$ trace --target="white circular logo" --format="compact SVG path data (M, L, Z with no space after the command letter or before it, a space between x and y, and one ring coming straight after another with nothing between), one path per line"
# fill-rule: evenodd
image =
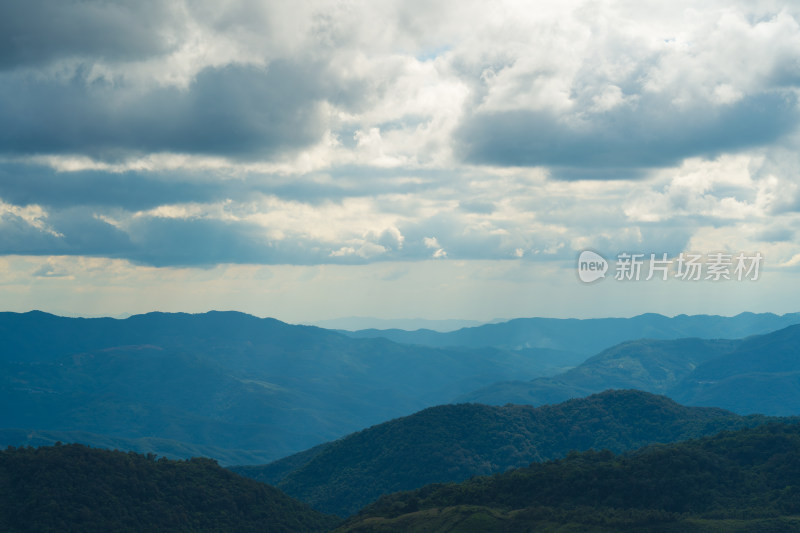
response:
M578 274L581 281L585 283L590 283L602 278L605 278L605 274L608 269L608 262L600 255L590 250L586 250L580 253L578 260Z

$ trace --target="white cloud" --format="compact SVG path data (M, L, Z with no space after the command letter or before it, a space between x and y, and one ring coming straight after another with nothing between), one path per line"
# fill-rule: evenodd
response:
M424 243L427 248L440 248L441 246L438 241L435 237L425 237L424 239Z
M384 277L407 268L383 271L379 265L395 261L442 263L455 269L457 261L508 261L559 276L554 266L581 249L679 251L687 247L761 250L772 264L794 265L799 251L794 232L800 207L800 139L796 130L800 90L800 11L791 4L771 2L639 2L593 1L539 2L304 1L295 3L224 0L162 2L155 18L133 4L119 3L132 24L109 36L97 22L108 5L89 1L81 4L86 40L52 31L25 55L7 46L0 55L0 165L0 251L58 257L24 271L45 273L38 281L90 287L103 282L100 271L122 269L133 279L154 281L152 267L102 260L102 255L158 266L188 288L238 272L247 279L247 266L214 267L236 263L283 264L374 263ZM73 262L95 255L96 282L88 275L53 276L89 268ZM485 278L522 275L493 265ZM201 263L207 278L191 271L171 267ZM55 24L43 10L37 28ZM409 287L415 278L405 274L397 279ZM7 6L48 5L11 1Z

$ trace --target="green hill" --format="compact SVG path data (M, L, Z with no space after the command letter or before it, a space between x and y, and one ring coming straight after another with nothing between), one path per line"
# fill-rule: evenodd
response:
M72 444L37 448L10 448L0 453L0 530L11 532L137 532L148 531L171 532L206 532L217 531L298 533L327 531L337 523L338 519L320 513L267 485L240 476L220 467L211 459L195 459L176 461L137 454L88 448L82 445Z
M632 449L654 442L671 442L764 422L765 417L742 417L719 409L684 407L666 398L634 390L609 391L586 398L540 407L512 405L497 407L475 404L442 405L375 426L322 446L262 467L233 467L234 471L270 483L322 511L347 516L383 494L420 487L428 483L464 480L476 475L484 475L564 456L571 450L608 449L618 452Z
M681 443L652 446L617 457L611 451L574 453L562 459L487 477L474 478L459 484L439 484L383 497L353 517L337 532L428 532L619 531L753 531L800 531L800 425L773 423Z
M272 459L271 453L254 450L240 450L219 448L211 446L195 445L173 440L145 437L130 439L79 431L49 431L6 429L0 429L0 442L11 443L15 446L30 446L34 447L51 446L58 442L78 443L98 448L125 450L144 454L151 453L171 459L182 459L194 457L212 457L222 465L235 464L254 464Z

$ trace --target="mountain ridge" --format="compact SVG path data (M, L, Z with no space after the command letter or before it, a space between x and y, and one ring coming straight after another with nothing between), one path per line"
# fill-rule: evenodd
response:
M800 323L800 313L788 313L784 314L744 312L731 317L716 315L679 315L669 317L655 313L645 313L629 318L615 318L563 319L536 317L511 319L505 322L465 328L451 332L443 333L427 330L411 332L402 330L379 330L373 329L342 333L361 338L384 337L398 342L431 346L469 346L474 347L491 346L512 349L529 347L559 349L590 356L621 342L644 338L662 339L695 337L711 339L716 338L740 338L755 334L767 333L792 324Z
M565 456L570 450L605 449L621 452L655 442L670 442L765 422L767 417L744 417L716 408L683 406L665 397L634 390L616 390L552 405L537 407L517 405L491 406L476 404L457 404L432 407L411 415L380 424L262 467L229 467L234 471L271 484L324 512L346 516L383 494L416 488L429 483L456 482L478 475L485 475Z
M21 428L27 431L75 431L125 439L156 438L154 442L175 441L204 449L253 451L275 459L383 421L441 403L486 383L519 375L542 375L557 356L547 351L519 353L494 348L470 349L410 347L382 339L355 339L314 326L297 326L236 312L213 312L194 315L155 312L122 319L60 317L40 312L22 313L0 313L0 401L11 408L0 411L0 428ZM24 445L24 439L0 444ZM171 445L157 453L171 453L175 447Z
M741 414L760 413L779 416L800 414L800 325L791 325L777 331L736 340L713 340L693 339L659 340L644 339L626 342L603 351L574 368L555 376L538 378L527 382L520 381L500 382L459 397L455 401L472 401L494 405L509 403L527 403L538 405L598 392L604 389L623 386L666 395L683 404L721 407Z
M440 532L461 532L476 531L513 533L531 531L665 532L706 531L797 531L800 527L800 490L794 483L800 475L800 423L765 424L677 443L653 445L621 455L606 450L571 453L564 458L485 477L478 477L456 484L432 484L412 491L400 492L382 497L353 516L335 531L339 533L376 531L389 532L435 531Z

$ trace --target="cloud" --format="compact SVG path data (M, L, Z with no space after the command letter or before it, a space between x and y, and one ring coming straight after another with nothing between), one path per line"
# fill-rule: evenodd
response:
M70 275L67 271L59 266L55 265L51 262L47 261L34 271L32 275L35 277L44 277L48 278L69 277Z
M620 109L614 112L584 115L578 114L560 117L550 112L524 110L479 114L466 120L459 134L464 157L471 162L504 166L542 166L552 168L554 178L610 179L635 177L642 169L672 166L687 158L698 156L713 157L724 152L741 150L770 143L793 129L799 117L796 100L792 94L764 94L719 108L700 106L689 109L678 109L659 99L641 99L636 107Z
M269 158L284 150L293 150L308 146L318 141L324 133L324 120L321 107L321 92L326 83L314 65L302 66L276 61L267 68L234 65L203 70L185 91L172 86L141 92L133 89L129 92L101 81L89 82L85 72L77 72L67 80L38 81L13 73L0 76L0 151L10 154L85 154L101 160L152 152L211 154L248 158Z
M208 267L217 264L355 265L374 262L489 259L524 264L573 260L575 249L680 251L702 227L748 228L746 238L772 240L780 257L793 257L792 234L776 230L794 224L799 203L797 146L800 29L797 10L756 3L678 3L542 2L534 8L520 3L444 2L433 6L417 2L348 3L317 1L291 5L247 0L137 3L19 1L0 6L0 94L0 254L62 255L121 258L139 265Z
M123 60L138 59L168 52L175 46L172 36L182 28L176 3L150 0L115 1L37 0L4 0L0 6L0 70L23 66L41 65L61 59L86 57L107 60Z
M120 208L129 211L148 210L163 205L194 203L211 203L228 200L246 204L267 195L314 205L351 198L391 194L424 194L453 179L433 172L415 171L412 179L405 170L375 170L368 167L340 167L326 173L286 174L266 172L229 162L208 168L170 163L168 167L152 161L130 165L96 165L102 168L86 168L86 162L55 159L48 164L39 159L29 163L0 161L0 199L19 206L35 205L58 208L80 206L109 209ZM79 170L68 170L74 164Z
M207 266L220 263L257 264L360 264L379 261L416 261L434 258L469 260L553 261L573 258L574 251L589 247L609 253L631 250L677 253L683 249L698 225L726 225L746 221L753 228L769 229L792 223L790 211L778 219L769 215L762 190L764 178L758 178L758 156L738 156L709 161L695 159L652 180L627 184L618 181L566 182L545 179L523 169L515 173L473 172L468 182L430 175L426 187L401 190L390 172L386 181L371 181L360 176L328 200L317 196L314 178L295 175L296 186L288 197L272 193L261 175L223 181L205 173L170 176L152 173L63 172L28 181L20 178L4 190L16 194L6 205L8 224L0 229L8 237L0 243L0 253L88 255L123 258L142 264L162 266ZM463 209L473 201L478 202L478 209ZM345 174L337 178L347 183Z
M56 236L40 229L29 223L20 216L8 212L0 214L0 251L3 255L26 254L38 255L45 251L49 253L55 253L60 247Z
M59 208L98 206L109 208L119 207L129 210L144 210L166 204L192 202L209 202L229 194L236 194L236 186L203 174L193 173L170 175L148 172L117 172L98 171L56 172L49 167L19 164L0 164L0 198L19 206L36 205ZM244 195L245 191L238 193Z
M462 75L471 82L473 100L453 138L457 154L469 163L500 166L541 166L549 169L552 177L563 179L629 179L646 177L651 169L678 165L683 159L696 156L712 157L774 143L796 129L798 110L796 92L800 69L794 59L800 51L800 28L795 15L786 10L770 13L758 6L708 4L701 10L675 8L674 14L658 13L658 6L649 3L650 14L631 5L598 2L571 8L566 6L561 17L540 16L508 23L507 37L479 52L469 41L456 50Z

